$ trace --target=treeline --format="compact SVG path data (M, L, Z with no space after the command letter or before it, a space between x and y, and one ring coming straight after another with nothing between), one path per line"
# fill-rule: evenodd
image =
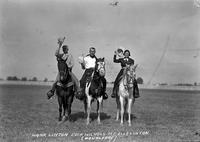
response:
M19 78L16 76L8 76L6 79L6 80L11 81L39 81L37 77L29 78L25 77ZM46 82L49 80L46 78L45 77L43 81Z

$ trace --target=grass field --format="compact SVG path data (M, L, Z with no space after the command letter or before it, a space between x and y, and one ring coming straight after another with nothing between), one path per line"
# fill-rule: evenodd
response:
M116 109L116 104L114 99L110 98L104 102L103 109L101 116L102 124L98 125L96 118L96 101L92 106L92 122L87 127L83 112L83 103L76 99L75 98L72 107L72 122L65 121L64 123L58 123L58 106L56 97L50 100L46 100L46 93L50 87L46 86L16 85L0 85L0 141L16 141L20 142L27 141L61 141L76 141L105 142L134 142L155 142L178 141L200 141L200 91L186 91L172 90L140 89L141 98L137 99L132 109L132 125L130 128L126 121L123 127L120 123L115 121ZM107 93L111 94L111 88L108 88Z

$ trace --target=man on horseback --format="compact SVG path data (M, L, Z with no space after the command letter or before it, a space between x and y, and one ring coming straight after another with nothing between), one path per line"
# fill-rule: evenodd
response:
M72 69L74 65L74 62L73 57L69 52L68 54L69 49L67 45L63 45L63 47L62 45L64 41L64 38L62 42L61 39L58 39L58 44L59 44L58 48L55 53L56 58L57 56L57 61L60 62L65 62L68 67L69 72L72 78L74 85L75 94L76 94L79 88L79 84L78 80L74 74L72 73ZM60 76L58 72L56 79L56 81L54 82L50 91L48 91L47 96L48 99L50 99L54 94L56 87L57 82L61 81L60 80ZM61 53L60 48L62 47L63 53Z
M84 89L85 90L86 81L89 79L91 79L91 76L94 70L95 70L97 58L95 55L96 51L97 50L93 47L92 46L89 50L89 54L85 57L83 59L83 63L81 63L81 64L82 69L85 69L85 71L80 81L80 86L82 90L80 93L82 97L85 95ZM106 80L103 76L102 80L103 88L103 99L107 99L108 97L106 93Z
M126 67L127 66L134 65L134 61L131 57L130 59L130 52L129 50L125 50L123 54L124 56L125 57L119 56L121 57L117 59L117 55L118 55L124 51L122 49L118 49L118 51L115 51L114 57L113 58L113 62L117 63L121 63L121 67L122 67L115 80L113 90L111 97L114 98L116 97L119 85L119 83L122 78L124 71L124 70ZM135 98L138 98L139 96L139 91L136 79L134 81L135 92L133 92Z

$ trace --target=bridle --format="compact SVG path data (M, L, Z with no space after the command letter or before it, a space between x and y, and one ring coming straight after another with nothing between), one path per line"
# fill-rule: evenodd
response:
M62 74L62 77L64 78L64 81L65 81L68 75L70 73L68 72L68 68L66 67L64 69L63 68L59 70L59 74L60 74L60 79ZM63 69L63 70L62 70Z
M134 66L132 65L130 66L125 68L124 79L123 80L123 84L125 87L125 88L129 89L133 87L134 81L136 76L135 71L135 70L137 66L138 65Z
M97 67L96 71L98 72L100 76L105 76L105 62L101 61L98 61L97 63Z

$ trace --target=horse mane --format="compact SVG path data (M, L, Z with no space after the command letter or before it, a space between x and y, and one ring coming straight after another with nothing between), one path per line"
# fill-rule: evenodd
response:
M58 60L58 68L59 72L65 68L66 68L67 71L69 67L68 66L65 62L64 60L60 60L59 62Z

